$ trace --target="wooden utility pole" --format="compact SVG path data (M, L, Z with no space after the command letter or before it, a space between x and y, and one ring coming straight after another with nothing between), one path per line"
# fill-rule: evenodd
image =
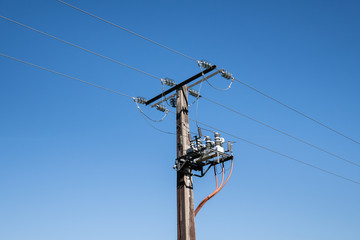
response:
M178 84L167 84L164 80L165 84L172 87L147 101L141 98L137 100L140 103L144 103L147 105L153 104L152 107L159 108L160 104L173 96L166 96L176 90L176 109L177 107L176 115L177 151L177 159L186 155L186 150L190 148L189 130L188 101L187 84L201 77L204 77L204 79L192 84L190 87L194 86L207 79L215 75L221 71L220 69L215 73L205 78L204 76L206 74L216 69L216 65L208 67L203 71ZM177 172L177 220L178 240L196 240L193 192L193 184L192 179L191 170L186 164L179 168L175 165ZM153 103L158 100L160 100L157 103Z
M196 240L195 227L194 205L193 194L193 185L191 173L190 169L184 166L183 171L177 171L177 218L178 240ZM176 129L177 135L177 158L186 154L186 150L190 147L189 130L188 102L187 86L185 85L177 89L176 93L177 119Z

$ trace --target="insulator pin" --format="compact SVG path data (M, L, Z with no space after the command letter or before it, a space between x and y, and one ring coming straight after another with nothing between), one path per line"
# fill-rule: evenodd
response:
M201 96L200 95L198 91L192 89L188 89L189 94L192 96L197 98Z
M229 79L233 79L233 77L231 73L225 70L222 70L221 72L221 76L225 78L231 80Z
M135 102L141 104L146 104L147 100L145 98L141 97L138 97L134 99Z
M164 78L166 79L161 79L162 83L165 85L172 87L176 85L175 81L169 78Z
M209 61L205 60L200 60L202 61L198 62L199 65L204 68L207 69L211 68L213 66Z
M168 111L165 106L161 105L156 105L156 109L162 112Z

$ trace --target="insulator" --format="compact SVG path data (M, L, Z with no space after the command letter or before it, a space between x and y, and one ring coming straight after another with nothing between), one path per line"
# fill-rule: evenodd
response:
M135 102L139 103L140 104L144 104L148 101L144 98L142 97L137 97L136 99L135 97Z
M166 107L163 105L156 105L156 109L163 112L167 111Z
M220 138L220 134L216 132L214 134L215 145L220 146L222 146L222 140L224 140Z
M188 89L189 94L192 96L198 98L196 97L200 97L200 95L198 91L192 89Z
M223 77L230 80L231 79L233 78L232 74L229 72L225 70L222 70L221 75Z
M176 85L175 81L169 78L164 78L166 79L162 79L162 83L166 85L171 87Z
M174 98L170 98L170 103L171 107L175 108L176 106L176 99Z
M212 67L213 66L209 61L205 60L201 60L199 63L200 66L206 69L208 69Z
M209 150L210 149L212 145L211 138L212 137L206 136L205 135L205 140L206 146Z

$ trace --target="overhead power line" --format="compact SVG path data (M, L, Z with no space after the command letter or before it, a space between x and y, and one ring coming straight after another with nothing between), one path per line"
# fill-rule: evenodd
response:
M113 90L102 86L85 81L59 72L57 72L53 70L28 62L0 53L1 56L17 61L34 67L62 76L79 82L92 86L96 87L100 89L104 90L120 95L131 98L133 99L134 98L129 95L125 94L118 91Z
M360 145L360 142L334 129L321 122L306 114L278 100L248 84L239 80L235 78L234 79L234 80L253 90L270 99L287 108L292 111L293 111L302 116L329 130L355 143ZM195 59L177 51L172 49L152 40L141 35L131 31L127 29L95 15L85 11L81 9L63 1L59 0L57 0L57 1L62 3L73 8L86 14L93 17L105 22L130 33L150 42L174 52L190 59L199 63L199 61Z
M104 90L123 96L130 98L133 100L135 100L135 98L131 96L118 91L113 90L99 85L95 84L76 78L59 72L28 62L0 53L0 57L1 56L20 62L37 68L56 74L73 80L92 86ZM148 125L149 125L156 130L166 134L174 135L175 133L165 131L160 129L156 127L150 123L148 121L144 116L144 114L147 118L151 119L140 110L142 114L140 114L144 119ZM162 121L163 119L166 115L160 120Z
M304 117L329 130L355 143L360 145L360 142L334 129L321 122L306 114L288 105L265 93L246 83L238 79L234 78L234 80L251 89L252 90L257 92L266 97L291 110ZM73 8L86 14L93 17L105 22L130 33L143 39L174 52L199 63L199 61L195 59L161 44L143 36L127 29L97 16L79 8L63 1L57 0L57 1L62 3ZM140 70L133 68L133 69L144 73L150 76L157 78L161 80L161 78L152 75L144 72ZM94 53L99 56L103 57L109 60L116 62L116 61L101 55ZM130 68L132 67L126 65L121 63L120 64ZM90 53L91 51L86 50Z
M123 66L141 73L157 79L162 80L161 78L151 74L144 71L120 62L111 58L105 56L77 45L62 39L49 34L31 27L11 19L0 15L0 17L6 20L31 30L37 32L54 39L82 50L108 60Z
M331 175L335 176L344 180L349 181L353 183L358 184L360 185L360 182L357 181L343 176L333 172L329 171L306 162L290 156L277 151L264 146L251 141L240 137L233 134L201 122L197 121L198 124L202 125L209 128L214 129L214 130L235 138L245 142L247 143L263 149L281 156L297 162L315 169ZM189 118L191 121L196 122L196 120ZM203 129L211 132L213 131L208 129L207 129Z
M326 128L331 131L357 144L360 144L360 142L350 137L349 137L342 133L330 127L308 115L304 113L303 113L296 109L288 105L261 91L250 85L235 78L234 80L245 86L250 89L270 99L296 113L312 121L321 126Z
M355 166L360 167L360 164L357 163L340 156L322 148L315 145L299 138L288 133L284 131L280 130L265 123L247 115L240 112L223 104L217 102L206 97L202 96L201 97L201 98L218 105L239 115L264 126L280 133L289 137L293 139L309 146L325 153L339 159Z
M175 53L185 57L196 62L198 62L197 60L180 52L166 46L150 39L143 36L139 34L129 30L121 26L111 22L103 18L99 17L80 8L63 1L59 0L57 0L57 1L66 5L70 7L86 14L97 19L109 24L115 27L125 31L131 34L141 38L152 43L157 45L161 47L171 51Z

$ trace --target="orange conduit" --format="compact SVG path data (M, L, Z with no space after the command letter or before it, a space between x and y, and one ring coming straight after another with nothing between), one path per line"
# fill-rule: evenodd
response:
M220 185L218 189L218 186L216 186L216 188L213 193L212 193L202 200L195 210L195 217L205 203L211 198L215 195L218 190L222 185L224 181L224 166L222 169L222 180ZM215 167L214 165L215 176L216 176L216 172ZM216 178L216 183L217 181L217 176ZM216 185L218 185L217 183Z
M223 185L224 175L224 168L223 166L222 181L220 185L218 189L217 187L216 190L211 194L204 199L202 201L198 206L195 211L195 217L200 210L205 204L205 203L217 194L226 184L230 178L231 174L232 174L233 166L233 160L231 160L231 169L228 177L224 184ZM216 183L217 181L217 176L216 178ZM216 172L215 175L216 177Z

